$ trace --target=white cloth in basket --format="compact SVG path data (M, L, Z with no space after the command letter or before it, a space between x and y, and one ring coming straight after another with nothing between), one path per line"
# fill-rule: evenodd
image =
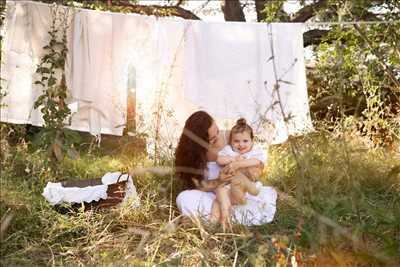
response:
M101 199L107 199L107 191L108 185L113 184L117 182L119 177L119 181L123 181L127 180L125 195L124 200L121 202L132 201L132 206L136 206L139 204L138 200L138 196L134 185L131 177L127 174L121 175L121 172L114 172L112 173L106 173L102 178L102 185L91 186L83 187L63 187L61 183L56 183L48 182L44 189L42 194L51 205L57 205L65 202L68 203L78 203L85 202L89 203L93 201L98 201Z

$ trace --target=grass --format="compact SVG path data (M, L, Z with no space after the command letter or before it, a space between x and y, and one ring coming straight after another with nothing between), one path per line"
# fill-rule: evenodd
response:
M170 176L159 176L145 175L134 178L140 197L140 208L121 207L98 213L80 211L67 215L57 213L40 195L47 182L65 179L98 177L109 171L126 170L133 167L152 165L143 156L113 153L86 151L82 150L78 159L72 160L67 158L55 165L50 164L46 151L33 151L25 144L9 145L2 140L0 217L11 209L13 218L1 244L1 266L63 265L70 266L239 266L294 266L297 261L297 266L400 266L400 160L399 151L387 151L383 149L368 149L356 140L346 141L336 139L330 135L314 134L297 140L297 152L295 157L289 144L272 147L269 152L269 162L262 180L265 184L274 186L279 192L277 215L271 224L254 227L233 226L232 232L224 233L217 227L187 220L179 216L174 200L180 185Z

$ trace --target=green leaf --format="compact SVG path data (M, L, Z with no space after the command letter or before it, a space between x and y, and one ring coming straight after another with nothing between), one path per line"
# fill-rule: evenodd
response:
M39 81L35 81L34 84L45 86L43 82Z
M37 72L44 74L45 73L50 73L50 69L45 67L39 67L37 70Z
M52 76L50 76L48 80L48 86L50 87L56 84L56 79Z

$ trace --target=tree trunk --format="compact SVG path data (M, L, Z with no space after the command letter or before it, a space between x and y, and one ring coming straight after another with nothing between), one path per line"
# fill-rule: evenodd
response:
M225 21L246 21L242 6L241 5L239 0L221 0L221 7L222 11L224 14Z

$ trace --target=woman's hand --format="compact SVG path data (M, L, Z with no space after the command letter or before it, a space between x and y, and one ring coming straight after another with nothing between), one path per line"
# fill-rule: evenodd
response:
M221 169L221 170L219 174L219 179L222 181L229 181L231 180L233 175L234 175L234 172L230 171L230 169L228 167L229 165Z
M236 161L234 162L233 162L227 165L224 169L226 168L227 170L227 172L232 173L232 174L236 172L241 166L240 165L240 161Z

